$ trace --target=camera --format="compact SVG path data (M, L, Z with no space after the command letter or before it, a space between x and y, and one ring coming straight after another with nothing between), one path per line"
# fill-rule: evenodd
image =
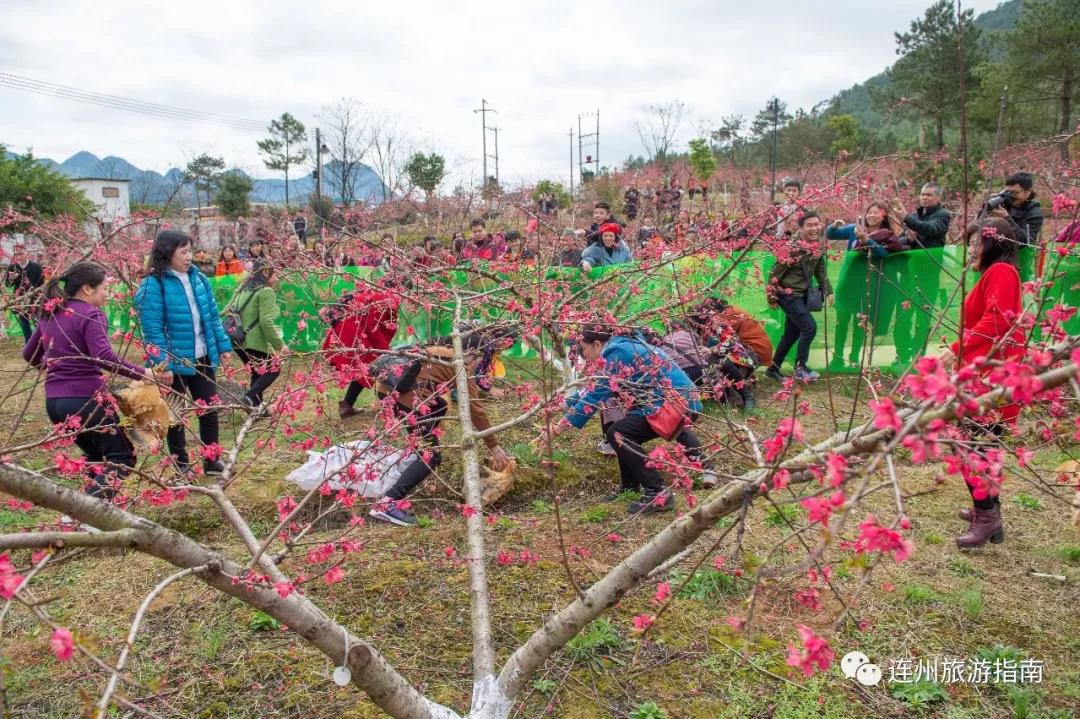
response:
M986 205L989 210L993 210L1006 204L1011 200L1011 194L1007 191L1002 191L988 198Z

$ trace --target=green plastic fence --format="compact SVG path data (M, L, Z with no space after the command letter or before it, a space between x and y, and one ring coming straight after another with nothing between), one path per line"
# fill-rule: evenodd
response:
M819 329L811 350L810 365L819 369L828 364L833 371L853 371L860 363L880 367L903 363L956 337L964 290L960 285L962 247L951 247L903 253L871 259L862 253L849 252L828 261L828 273L836 295L834 304L815 314ZM619 319L660 328L664 321L679 318L702 293L719 296L751 313L762 322L775 344L784 329L784 313L768 308L764 287L774 260L767 252L751 252L740 261L687 257L641 272L635 264L596 268L587 274L575 268L526 268L516 279L522 281L542 281L568 299L578 293L580 303L597 294L588 290L597 281L615 284L615 299L608 304ZM347 274L312 271L292 275L278 287L283 312L280 322L286 343L297 351L317 351L326 332L317 311L351 287L356 279L372 277L373 268L346 268ZM452 323L452 306L434 301L431 305L402 307L396 344L418 342L449 333ZM1059 258L1053 252L1047 258L1043 276L1054 279L1045 308L1058 304L1080 306L1080 257ZM496 281L452 269L443 281L500 297ZM112 303L106 308L112 327L127 330L134 326L130 304ZM242 277L210 278L220 307L230 299ZM490 320L499 316L499 302L491 301L479 318ZM1034 266L1033 252L1026 247L1020 265L1028 275ZM531 351L519 344L506 353L512 357L528 356ZM1080 317L1074 317L1066 327L1070 333L1080 333ZM966 285L969 289L977 278L969 272Z

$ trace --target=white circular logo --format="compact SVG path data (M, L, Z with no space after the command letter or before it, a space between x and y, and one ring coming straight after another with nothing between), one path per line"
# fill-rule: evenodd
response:
M841 661L841 669L846 678L851 679L855 678L859 667L869 663L869 659L864 653L857 651L853 651L846 654Z
M876 664L865 663L859 667L856 673L856 678L858 682L865 686L875 686L880 683L882 676L881 670Z

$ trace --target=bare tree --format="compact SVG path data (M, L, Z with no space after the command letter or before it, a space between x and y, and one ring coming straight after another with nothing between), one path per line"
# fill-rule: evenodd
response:
M651 104L646 106L646 115L643 121L636 122L635 127L650 161L658 160L664 161L667 157L680 127L686 111L686 104L681 101L675 100L662 104Z
M347 205L352 205L356 200L356 174L373 143L373 132L359 102L353 98L345 97L332 106L325 106L317 118L326 125L324 141L330 151L330 162L325 166L332 195Z
M403 176L403 164L410 155L411 141L400 125L400 117L395 114L386 113L371 118L371 149L375 166L381 182L382 192L381 198L384 202L400 189Z

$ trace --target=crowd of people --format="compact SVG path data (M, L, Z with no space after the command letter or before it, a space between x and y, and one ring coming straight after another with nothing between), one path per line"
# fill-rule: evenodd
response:
M705 397L749 411L755 407L755 370L778 382L789 379L782 369L794 348L793 380L810 383L820 377L808 364L817 329L813 313L832 303L837 315L832 362L858 362L864 340L856 325L882 323L883 304L870 299L879 286L904 274L918 277L919 305L935 304L941 280L941 261L925 251L944 247L952 217L935 182L921 187L918 208L908 213L900 203L872 202L856 220L827 222L801 199L801 183L788 178L771 232L781 240L767 283L767 302L784 313L784 329L775 348L758 317L719 298L702 298L659 328L591 325L569 338L569 353L592 378L587 391L568 397L566 415L541 442L600 417L602 437L597 450L616 456L621 482L608 499L630 490L642 494L627 504L632 514L671 510L675 499L642 446L660 437L680 444L702 487L716 486L716 477L693 429ZM110 346L105 315L105 267L81 261L46 282L42 267L19 245L4 278L14 296L37 302L18 304L15 314L25 339L24 359L45 372L46 412L52 422L78 427L77 443L94 469L88 471L87 492L110 497L136 458L106 394L106 374L150 381L195 403L201 452L189 452L183 424L168 428L168 459L179 472L223 473L219 449L220 369L235 354L250 373L249 387L236 401L238 408L266 414L268 392L280 373L286 347L277 321L282 312L276 286L281 268L289 264L281 249L257 235L244 250L227 244L212 267L199 268L191 236L169 229L158 234L133 300L147 355L145 367L120 359ZM415 452L392 489L370 510L373 517L399 526L416 523L406 497L441 465L440 425L456 392L450 347L437 341L404 352L390 350L403 297L395 280L340 297L322 313L327 329L321 356L346 392L337 409L341 421L361 414L356 405L363 390L370 390L387 415L408 428ZM333 249L317 238L303 250L324 266L361 265L392 268L397 260L424 267L463 262L540 262L586 270L632 262L636 250L692 240L710 221L681 208L682 189L675 180L661 190L628 188L623 211L638 230L631 234L606 202L596 202L588 228L564 228L551 248L541 248L538 226L492 233L479 217L448 247L431 235L401 257L385 251L394 237ZM1030 175L1017 173L986 203L981 220L964 231L972 269L981 276L964 301L962 337L943 359L1021 355L1025 336L1012 320L1020 311L1020 246L1036 244L1043 220ZM469 410L477 430L492 426L484 407L494 361L507 339L474 328L463 336L470 382ZM967 548L1003 538L999 501L973 493L974 509L962 513L970 528L956 543ZM909 362L925 349L932 314L895 310L895 332L916 338L897 344L898 362ZM207 275L242 277L230 301L219 309ZM825 268L831 242L850 253L834 289ZM494 433L485 437L492 469L504 469L511 460ZM1017 415L1008 407L980 430L997 435ZM658 211L674 220L662 231L653 220ZM306 240L307 222L292 225ZM885 262L893 255L908 258L905 264ZM707 189L695 183L690 197Z

